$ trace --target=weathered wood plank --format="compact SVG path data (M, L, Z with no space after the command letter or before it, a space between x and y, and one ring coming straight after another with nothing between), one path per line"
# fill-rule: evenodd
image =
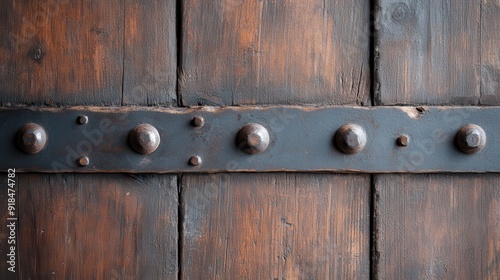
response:
M175 1L134 1L130 0L92 1L45 0L34 3L14 1L0 2L0 104L7 106L20 104L57 106L80 105L172 105L175 101L176 66ZM20 224L19 228L21 279L96 279L177 279L177 197L176 180L174 176L137 176L133 178L123 175L42 175L22 174L19 201ZM0 278L5 279L3 268Z
M498 279L500 274L500 233L498 224L500 193L498 187L500 180L497 175L458 175L392 175L376 176L375 211L375 277L379 279ZM377 104L434 104L438 105L499 104L498 93L499 46L497 32L499 10L496 1L398 1L381 0L379 13L378 64L379 88L376 95ZM454 121L459 125L467 121L458 115Z
M378 17L378 40L377 44L378 60L378 89L376 93L377 105L408 104L418 104L441 105L449 104L460 105L478 104L480 95L480 76L481 50L480 1L458 0L430 1L408 0L404 1L388 0L380 0Z
M122 0L100 1L81 1L77 3L66 0L42 0L35 3L24 1L0 1L0 104L6 106L19 104L66 105L116 105L121 104L123 61L123 4Z
M183 0L182 26L182 60L179 81L179 90L183 105L297 104L367 104L369 100L369 69L368 60L369 2L361 0L343 1L329 1L317 0L303 1L287 0L283 1L233 0L212 1L196 0Z
M153 0L139 1L133 0L125 0L125 13L124 74L123 105L176 105L177 59L176 24L176 0L170 0L159 1Z
M19 233L20 253L20 279L177 279L178 252L177 247L177 224L178 196L176 177L148 175L140 176L91 174L87 175L55 175L21 174L19 185L20 191L19 204L21 208Z
M496 0L482 0L481 3L481 104L486 105L500 105L500 38L499 34L500 26L500 1Z
M375 248L378 258L376 272L377 279L500 279L500 176L493 174L491 175L393 175L377 176L376 185L375 234Z
M183 211L181 279L211 278L222 279L246 278L251 279L286 279L367 278L369 274L369 176L285 174L271 174L191 175L183 177L182 206ZM368 40L369 2L359 0L337 3L326 1L245 1L233 0L216 2L193 0L184 0L182 10L182 40L181 67L179 75L179 94L182 105L305 104L369 104Z
M183 217L182 230L182 279L367 279L369 275L369 187L370 177L366 175L288 174L244 174L194 175L184 176L182 180L182 198L181 205Z

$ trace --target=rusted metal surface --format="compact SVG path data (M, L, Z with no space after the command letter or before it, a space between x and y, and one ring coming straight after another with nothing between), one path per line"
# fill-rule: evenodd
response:
M358 153L362 151L366 145L367 141L367 136L365 130L360 125L356 124L346 124L337 130L335 137L335 142L338 149L347 154L354 154Z
M27 123L18 130L17 135L17 144L20 150L28 154L35 154L41 151L46 145L47 137L45 129L41 126L35 123Z
M408 135L400 135L397 139L397 145L401 147L407 147L409 145L410 139Z
M202 160L200 156L193 156L189 159L189 163L193 166L198 166L202 164Z
M137 152L143 154L150 154L154 152L159 146L161 141L160 136L157 129L153 126L148 124L138 124L130 133L129 139L131 147Z
M486 134L484 130L479 126L474 124L470 124L461 128L458 132L456 138L456 142L460 150L465 153L469 154L476 153L480 151L485 147L486 143Z
M178 109L152 108L119 108L76 107L63 109L5 108L0 109L0 123L2 127L0 138L0 171L15 168L19 171L42 172L118 172L141 173L305 171L391 173L407 172L412 173L445 172L500 172L500 107L428 107L422 108L402 107L205 107ZM44 148L35 154L27 154L17 147L16 140L19 129L29 123L35 123L45 128L47 141ZM241 139L237 136L247 124L259 124L269 133L268 147L257 153L247 153L241 149ZM132 146L131 133L137 126L148 124L158 130L157 149L149 154L138 153ZM366 145L361 140L356 147L365 146L356 153L345 153L335 139L338 130L348 124L361 127L365 134ZM484 136L473 134L465 143L474 147L474 139L479 138L475 153L465 153L460 130L470 124L475 124L483 129ZM258 146L262 137L250 137L247 143ZM203 119L204 126L193 126L193 120L197 117ZM79 116L88 116L87 123L83 126L79 121Z
M203 126L205 122L204 118L200 116L195 116L192 120L192 124L194 127L198 127L199 128L203 127Z
M261 153L265 151L269 145L270 141L270 136L268 131L263 125L254 123L250 123L245 125L239 130L237 138L237 143L239 148L246 153L252 155Z

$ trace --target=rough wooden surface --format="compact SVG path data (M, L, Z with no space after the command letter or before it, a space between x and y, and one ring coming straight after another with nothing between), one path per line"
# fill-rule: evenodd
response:
M500 105L500 38L499 34L500 26L500 1L496 0L482 0L481 3L481 83L481 104L488 105Z
M485 175L456 175L392 175L378 176L376 182L376 219L375 230L377 238L375 245L376 253L379 257L375 276L379 279L500 279L500 178L497 174Z
M500 188L500 175L452 175L375 175L374 257L373 266L375 279L500 279ZM500 13L500 2L487 0L479 1L399 1L381 0L377 16L379 36L377 40L378 63L377 67L378 85L375 96L376 105L407 104L463 105L500 105L500 83L500 47L498 33ZM469 123L466 116L452 116L457 126Z
M67 0L45 0L34 3L23 1L0 1L0 100L2 105L19 104L44 104L52 106L62 104L67 105L74 104L113 105L121 103L121 98L123 55L123 12L118 12L124 8L120 0L104 1L82 1L77 4Z
M24 174L20 176L19 214L20 272L20 279L177 279L177 226L178 194L176 177L147 175L141 176L132 176L116 174L100 175L95 174L83 175L45 175Z
M221 174L219 175L187 175L182 178L182 240L181 279L367 279L369 275L369 187L370 177L366 175L288 174Z
M35 3L23 1L0 1L0 105L40 105L57 106L80 105L171 105L176 103L176 74L177 60L175 20L176 8L176 0L156 1L138 1L128 0L94 1L42 0Z
M125 23L124 52L123 105L176 105L177 59L176 20L176 0L171 0L125 0Z
M378 78L377 105L405 104L454 105L465 105L478 104L480 99L481 30L481 1L459 0L428 1L412 0L403 1L389 0L380 0L377 18L378 40L377 44L378 58ZM500 48L497 44L494 48L498 54Z
M159 1L134 1L130 0L94 1L45 0L32 3L24 1L0 1L0 105L64 106L77 105L171 105L175 103L176 59L175 0ZM21 174L19 178L19 253L20 279L176 279L178 272L178 195L176 176L141 176L84 174L76 175L43 175Z
M181 279L327 279L352 279L369 277L369 176L312 174L274 174L232 174L184 176L182 182L182 238ZM209 1L185 0L182 7L182 37L181 70L179 74L179 96L182 105L311 104L369 104L368 36L369 2L358 0L339 3L324 1L256 1L225 0L215 3Z
M299 1L287 0L283 1L233 0L210 1L200 0L184 0L182 17L182 54L179 87L183 105L229 105L254 104L367 104L369 100L369 2L361 0L343 1L325 1L321 0Z

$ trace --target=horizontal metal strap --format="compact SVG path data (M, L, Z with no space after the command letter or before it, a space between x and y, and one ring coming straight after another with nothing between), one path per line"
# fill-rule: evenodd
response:
M127 107L117 108L87 107L59 108L0 108L0 171L15 167L17 171L42 172L115 172L138 173L223 172L269 172L273 171L394 173L399 172L421 173L440 172L500 172L500 108L496 107L237 107L205 107L172 109Z

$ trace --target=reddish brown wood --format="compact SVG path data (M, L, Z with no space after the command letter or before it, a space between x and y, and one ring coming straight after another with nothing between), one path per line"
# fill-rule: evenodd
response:
M377 257L376 278L381 279L500 279L500 176L495 174L487 175L456 175L393 175L377 176L376 185L376 222L375 226L376 238L375 248Z
M374 230L374 276L379 279L500 279L500 235L498 219L500 212L499 175L376 175ZM500 104L499 91L500 72L498 31L500 11L498 3L494 1L413 1L400 2L381 0L378 21L379 36L377 45L379 89L376 93L377 104L414 104L459 105ZM461 116L449 116L454 120L450 124L459 128L468 122Z
M369 211L369 176L349 176L290 174L233 174L227 175L186 176L183 180L183 210L181 279L215 278L220 279L248 278L253 279L338 279L367 278L369 274L369 225L367 219ZM183 105L305 104L365 104L369 102L368 40L369 2L359 0L337 3L316 0L304 2L290 1L252 1L226 0L215 3L208 1L184 0L182 10L182 37L181 68L179 74L179 95Z
M114 105L121 104L121 99L123 64L123 4L121 0L101 1L83 1L76 3L65 0L45 0L36 2L16 1L0 1L0 85L0 105L20 104L69 105L77 104L100 105Z
M500 28L500 2L489 0L482 0L481 3L481 80L481 104L494 105L500 105L500 37L498 31Z
M207 104L212 105L268 104L367 104L369 97L368 42L369 34L369 2L361 0L343 1L338 2L321 0L295 1L222 0L217 2L200 0L183 0L182 37L182 53L181 70L179 77L179 88L183 105Z
M177 67L176 17L176 0L144 0L140 1L130 0L124 0L125 12L124 62L123 99L123 105L177 105L176 93Z
M0 105L68 106L73 105L171 105L175 103L176 59L175 0L161 1L132 1L128 0L92 1L43 0L34 2L0 1ZM19 233L20 279L177 279L177 197L176 179L172 176L82 175L37 175L23 174L20 181L19 214L21 223ZM4 279L4 261L2 257L0 278ZM4 247L0 248L3 257Z
M194 175L184 176L182 180L182 199L181 204L183 216L181 273L182 279L236 279L240 278L257 279L366 279L369 275L369 175L287 174L222 174L220 175Z
M177 279L177 177L148 175L143 176L82 174L78 175L47 175L21 174L19 182L21 190L19 198L20 216L19 238L20 246L19 253L21 258L19 262L21 279Z
M407 104L464 105L478 104L480 96L481 30L480 26L481 18L481 8L480 1L459 0L431 1L410 0L406 1L380 0L377 25L378 31L377 45L378 71L377 91L376 95L377 105Z

